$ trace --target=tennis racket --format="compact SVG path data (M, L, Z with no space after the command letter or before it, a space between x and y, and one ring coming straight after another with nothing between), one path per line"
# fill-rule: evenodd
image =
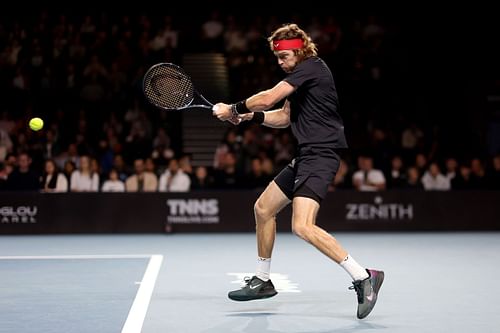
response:
M200 94L194 87L191 77L180 67L171 63L159 63L149 68L145 74L143 80L143 92L148 102L157 107L164 110L182 110L198 108L208 109L212 110L213 104Z

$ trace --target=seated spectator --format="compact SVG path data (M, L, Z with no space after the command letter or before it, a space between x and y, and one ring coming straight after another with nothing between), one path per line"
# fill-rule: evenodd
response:
M39 173L31 168L32 159L27 153L23 152L19 154L17 159L18 167L11 172L8 177L8 186L9 190L16 191L38 191L40 186L39 183Z
M153 158L149 157L144 160L144 167L146 172L149 172L154 174L157 176L158 176L157 172L157 168Z
M194 176L193 173L192 160L192 156L188 154L184 154L184 155L180 157L178 161L179 166L180 170L181 168L192 180Z
M456 176L458 169L458 163L456 159L452 157L450 157L446 159L445 163L446 171L445 175L450 181Z
M213 187L214 183L213 177L209 174L208 169L204 166L198 166L195 170L194 177L191 184L191 190L205 190L210 189Z
M103 192L125 192L125 186L124 182L119 179L118 171L116 169L112 168L109 173L109 177L103 184L101 190Z
M143 159L136 159L134 162L135 173L127 178L125 183L125 187L127 192L153 192L157 191L158 185L158 181L157 176L153 173L145 171L145 164Z
M467 165L461 165L459 169L459 173L451 180L451 188L454 190L468 190L472 189L471 176L471 170L469 166Z
M89 156L84 155L80 157L80 167L71 174L70 187L72 192L99 192L99 175L91 170L90 160Z
M391 160L391 168L387 176L389 188L391 188L395 189L404 187L407 180L406 175L403 171L403 162L400 156L394 156Z
M189 192L191 184L191 180L189 176L181 169L180 170L179 164L177 159L174 158L170 160L167 170L160 176L160 178L158 190L161 192Z
M114 156L113 160L113 164L112 168L114 168L118 173L119 179L124 182L125 182L129 175L129 173L123 157L123 156L119 154Z
M428 168L428 160L425 154L423 153L419 153L415 155L415 165L417 168L419 172L420 178L421 178Z
M72 173L76 170L76 166L74 162L71 160L66 160L64 163L62 171L66 178L68 182L68 189L71 189L71 177Z
M408 168L407 173L407 179L405 183L402 188L402 189L411 190L423 190L424 188L420 178L420 174L418 168L414 166Z
M450 185L450 180L445 176L441 172L439 167L437 163L433 162L430 165L428 170L424 174L422 178L422 182L425 190L432 190L445 191L450 190L451 186Z
M271 179L264 173L262 166L262 161L258 158L253 158L251 161L251 167L250 171L244 178L242 184L244 188L253 189L264 189L269 183Z
M373 169L373 161L371 157L365 156L359 156L358 160L358 164L359 170L355 172L352 178L353 182L354 188L359 191L378 191L386 189L386 180L384 175L382 171L377 169Z
M471 162L471 183L473 188L476 189L480 190L487 189L488 187L486 175L486 172L484 168L483 162L478 158L474 158Z
M68 186L68 182L66 177L63 173L59 171L54 160L49 159L45 161L45 171L42 176L41 185L41 192L49 193L62 192L68 192L69 187Z
M241 172L237 169L236 164L236 157L234 153L229 151L224 154L224 158L223 158L219 167L215 169L214 177L215 181L215 187L219 189L236 189L241 188L242 180Z
M7 154L6 158L5 159L5 166L6 174L9 175L16 169L17 165L17 157L16 155L11 153L12 154Z

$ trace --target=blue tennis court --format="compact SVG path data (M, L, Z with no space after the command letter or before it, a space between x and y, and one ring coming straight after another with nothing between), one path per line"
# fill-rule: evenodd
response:
M271 299L248 302L232 302L227 297L227 292L238 287L243 277L253 274L255 262L255 242L253 234L184 234L158 235L120 235L2 236L0 264L0 332L288 332L346 332L369 331L392 332L436 332L448 330L455 332L496 332L500 324L499 292L488 286L488 281L499 274L496 255L500 250L500 233L340 233L335 235L362 264L385 270L386 277L376 308L365 320L356 320L356 295L348 288L350 282L346 273L309 245L289 233L278 233L271 270L272 276L279 294Z

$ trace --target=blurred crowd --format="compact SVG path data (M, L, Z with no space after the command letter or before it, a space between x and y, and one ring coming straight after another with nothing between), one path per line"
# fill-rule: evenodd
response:
M395 188L435 190L468 189L500 189L500 151L486 147L473 133L482 127L471 123L471 144L464 145L443 128L450 120L425 107L425 100L416 101L418 82L412 82L411 41L404 24L380 15L336 16L332 14L256 15L237 14L216 10L187 18L159 12L149 14L108 12L81 14L44 10L19 17L3 12L0 22L0 88L4 95L0 107L0 190L39 190L48 192L115 191L183 191L210 189L261 189L294 157L295 143L289 129L271 129L248 124L230 128L214 151L213 166L196 165L183 150L181 113L159 112L144 103L140 87L143 74L150 65L160 62L182 63L185 53L216 52L226 55L232 103L277 83L283 76L266 41L268 35L283 23L296 22L309 33L318 46L320 56L332 66L339 93L340 111L345 121L350 149L342 153L342 166L330 189L382 190ZM39 132L31 131L26 123L34 116L42 117L47 125Z

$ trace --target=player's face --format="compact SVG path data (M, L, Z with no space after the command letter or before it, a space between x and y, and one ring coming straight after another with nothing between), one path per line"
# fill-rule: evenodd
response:
M279 51L275 52L276 58L277 56L279 66L287 73L291 72L294 69L298 62L298 58L295 54L293 50L282 50L284 51Z

